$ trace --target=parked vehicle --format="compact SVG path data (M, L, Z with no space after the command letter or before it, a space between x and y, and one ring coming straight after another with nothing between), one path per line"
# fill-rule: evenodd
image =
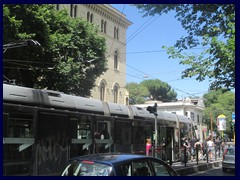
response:
M222 171L225 172L228 170L226 169L231 169L235 170L235 146L229 146L231 147L227 147L224 152L223 155L222 167Z
M99 155L97 154L93 155L89 155L76 157L70 160L66 167L61 175L64 176L179 176L179 174L167 164L163 161L159 159L150 156L133 154L119 154L113 153L115 154L103 154Z

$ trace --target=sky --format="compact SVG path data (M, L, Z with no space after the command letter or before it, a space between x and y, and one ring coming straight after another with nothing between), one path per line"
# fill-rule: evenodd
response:
M200 82L194 78L181 79L181 72L186 69L187 66L178 64L181 62L177 59L169 59L167 52L161 48L164 46L173 46L177 40L183 36L187 35L186 31L182 27L179 21L174 18L174 12L162 15L161 16L157 15L153 17L142 17L142 15L136 7L126 4L110 4L115 8L124 14L125 14L127 19L133 23L127 28L126 48L126 66L127 64L126 77L127 83L134 82L139 83L144 80L151 79L158 79L169 84L178 94L177 98L182 99L191 96L196 96L203 97L201 96L209 91L210 79ZM188 52L199 54L201 49L195 49Z

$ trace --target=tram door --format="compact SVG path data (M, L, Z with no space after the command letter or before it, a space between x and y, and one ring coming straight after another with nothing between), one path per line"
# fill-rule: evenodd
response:
M172 159L173 145L173 128L168 127L164 126L160 126L159 132L159 136L160 152L160 158L166 161L167 160L168 160Z
M68 116L63 114L52 113L44 112L40 112L37 125L36 152L34 160L34 168L37 176L38 175L56 174L62 171L63 167L68 160L69 152L69 125Z
M166 144L166 140L167 136L166 131L167 133L166 128L166 126L160 126L159 129L158 144L160 150L158 152L159 155L162 160L166 160L166 146L167 148Z
M173 153L173 129L171 128L167 128L166 131L166 146L167 154L166 152L167 159L172 161Z

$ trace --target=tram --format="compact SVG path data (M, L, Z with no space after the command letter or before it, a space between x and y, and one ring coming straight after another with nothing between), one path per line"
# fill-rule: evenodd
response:
M134 106L130 106L70 95L55 91L35 89L8 84L3 84L3 176L24 175L58 175L63 169L68 160L73 157L88 154L112 152L133 153L145 153L145 148L146 138L150 138L154 140L154 115L149 113L146 109ZM181 137L186 136L192 126L191 120L185 116L181 116L174 114L163 112L158 112L157 120L158 136L158 146L160 147L164 140L166 149L167 148L172 150L165 156L175 162L176 156L175 149L179 147Z

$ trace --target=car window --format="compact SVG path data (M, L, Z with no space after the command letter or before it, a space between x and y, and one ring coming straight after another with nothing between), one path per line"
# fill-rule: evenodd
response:
M140 160L142 161L133 161L132 164L133 171L132 174L134 176L152 176L148 162L144 160Z
M155 171L156 176L169 176L174 175L172 171L171 173L171 169L170 169L165 165L161 163L156 161L152 161L152 165Z
M62 174L62 176L110 176L112 168L112 167L108 165L102 164L87 161L84 161L80 162L73 162L71 163L67 166Z
M137 161L133 161L130 163L125 164L121 166L123 172L125 176L151 176L153 175L150 169L148 162L144 160L139 161L139 160Z
M228 149L226 154L229 155L235 155L235 149Z
M126 164L125 164L121 166L123 173L124 176L132 176L132 164L130 163Z

